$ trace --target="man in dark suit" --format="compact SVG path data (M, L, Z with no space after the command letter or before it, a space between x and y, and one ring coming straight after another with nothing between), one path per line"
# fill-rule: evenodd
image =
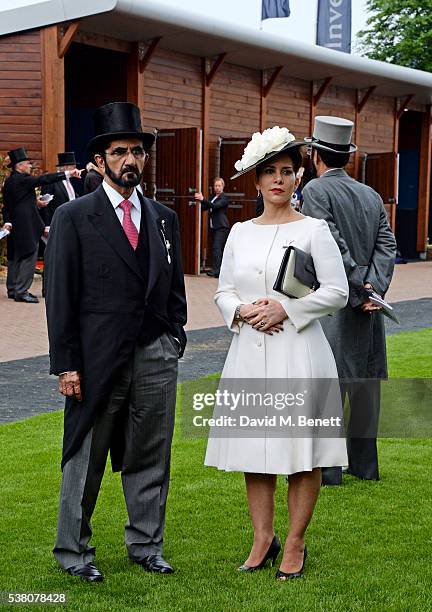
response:
M202 210L209 210L209 226L212 233L213 245L213 271L206 273L210 276L218 278L225 244L229 233L229 224L227 216L227 210L229 202L228 198L223 192L225 184L223 179L219 177L214 180L213 187L213 197L209 200L205 199L200 191L195 194L195 199L201 202Z
M42 201L36 198L35 188L45 186L72 177L80 178L80 171L76 169L70 172L51 173L38 176L32 176L32 164L24 147L8 152L12 174L6 180L3 188L4 210L5 219L11 226L10 246L13 253L13 259L9 259L8 268L7 287L8 297L18 302L37 303L38 299L29 292L33 279L37 257L39 240L45 229L45 225L39 213L38 208L44 205Z
M372 291L382 296L386 294L392 278L396 252L396 242L387 220L387 216L381 197L370 187L354 180L344 170L350 156L357 148L351 141L353 122L342 118L321 116L315 118L314 137L307 139L313 149L313 159L319 178L309 181L303 191L304 202L302 212L306 215L326 220L342 255L349 285L349 300L347 306L332 316L321 320L322 327L334 353L340 379L343 400L348 396L350 407L350 417L347 434L349 473L359 478L373 480L379 480L378 458L376 442L380 405L380 379L387 377L385 333L383 316L378 312L380 308L369 300ZM342 468L324 468L322 472L323 484L342 484Z
M92 533L90 524L109 450L114 471L120 469L128 516L124 536L129 558L146 570L166 574L174 570L162 557L162 552L176 393L177 363L185 348L186 305L178 220L174 212L155 201L143 197L137 189L155 134L142 132L139 108L129 103L112 103L99 108L95 115L96 136L90 142L89 149L104 174L104 181L97 190L60 207L54 215L45 257L47 322L50 344L51 373L59 376L59 390L66 396L62 465L63 469L57 535L54 554L60 566L72 575L91 582L104 579L94 563L95 549L88 544Z
M49 194L53 196L53 198L48 205L40 210L41 217L44 221L46 227L50 227L54 213L58 207L67 202L76 199L77 194L69 177L62 180L43 187L41 191L42 195ZM57 171L63 173L67 172L72 172L77 166L74 152L58 153L58 158Z

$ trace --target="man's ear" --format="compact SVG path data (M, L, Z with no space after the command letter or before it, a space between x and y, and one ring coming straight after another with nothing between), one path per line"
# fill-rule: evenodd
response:
M98 154L95 154L94 159L95 162L97 166L101 171L105 172L105 161L102 155Z

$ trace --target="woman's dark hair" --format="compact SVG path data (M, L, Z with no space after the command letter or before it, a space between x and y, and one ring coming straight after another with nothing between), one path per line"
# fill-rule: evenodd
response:
M259 178L260 174L263 172L264 168L268 166L280 156L285 155L289 156L293 162L294 172L297 173L299 169L303 164L303 157L299 147L288 149L289 150L283 150L269 160L259 164L256 168L256 177Z
M317 149L318 153L325 165L331 168L344 168L348 164L350 157L350 153L334 153L330 151L326 151L321 149Z

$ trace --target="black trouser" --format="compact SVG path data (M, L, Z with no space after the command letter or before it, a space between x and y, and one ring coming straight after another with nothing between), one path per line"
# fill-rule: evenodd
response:
M229 233L229 229L227 228L212 229L213 239L213 272L215 275L219 275L222 259L224 247Z
M13 261L9 260L8 262L7 285L7 294L15 297L21 297L25 296L30 288L33 281L37 259L37 247L32 253L28 254L24 257L14 257Z
M350 417L347 432L347 447L349 463L348 469L349 473L359 478L371 480L379 480L378 457L376 440L378 429L380 406L380 380L374 379L365 379L358 381L341 383L341 389L342 403L344 404L346 395L348 395L350 410ZM342 480L342 468L338 467L322 468L322 478L323 484L340 484Z

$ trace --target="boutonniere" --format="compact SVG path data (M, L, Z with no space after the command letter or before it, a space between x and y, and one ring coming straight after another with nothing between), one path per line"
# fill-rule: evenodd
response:
M170 255L171 245L165 234L165 219L162 219L161 222L161 229L160 229L163 239L166 251L167 259L168 263L171 264L171 257Z

